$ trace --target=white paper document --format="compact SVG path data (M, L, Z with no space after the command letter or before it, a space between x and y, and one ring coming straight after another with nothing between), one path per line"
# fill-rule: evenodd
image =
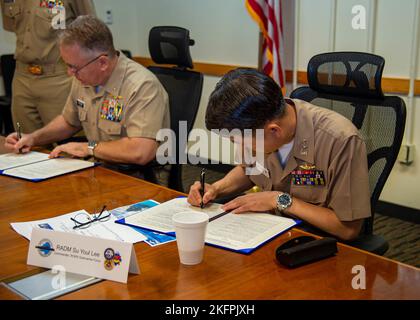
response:
M0 169L2 174L5 175L24 179L32 181L40 181L72 172L92 167L95 165L94 163L77 159L67 158L48 159L49 155L47 154L36 152L29 152L31 153L16 155L18 154L7 154L0 156Z
M208 224L206 236L206 243L244 253L250 253L264 243L296 225L298 223L292 219L265 213L254 213L232 214L228 213L224 214L220 204L212 204L203 209L189 205L186 198L177 198L161 204L146 211L126 218L125 223L131 226L135 226L170 234L175 231L172 221L172 216L177 213L186 211L193 212L202 212L208 214L210 219L216 217Z
M24 166L14 168L4 171L3 174L11 176L34 181L39 180L43 180L68 173L80 170L94 166L94 163L76 159L64 158L60 158L56 159L52 159Z
M30 164L38 162L47 160L49 159L49 155L44 153L34 152L28 152L30 153L22 154L17 154L11 153L0 155L0 170L4 170L13 168Z
M217 246L229 248L238 251L247 251L258 247L264 243L296 225L295 221L289 218L281 217L266 213L243 213L241 214L230 214L224 215L208 224L206 236L206 242Z
M75 223L70 219L81 213L89 215L85 210L78 211L59 216L54 218L29 222L15 223L11 223L11 227L18 233L30 241L30 239L33 228L49 229L56 231L75 233L81 235L124 242L133 243L144 241L147 238L142 234L134 230L115 223L116 217L112 215L108 221L101 222L97 221L92 223L88 228L82 229L79 228L74 230Z
M223 212L220 205L216 204L212 204L203 209L191 206L187 203L186 198L178 198L166 202L145 211L140 214L131 215L125 219L125 224L136 226L164 233L172 233L175 231L172 222L172 216L180 212L190 211L201 212L208 214L210 219L211 218Z

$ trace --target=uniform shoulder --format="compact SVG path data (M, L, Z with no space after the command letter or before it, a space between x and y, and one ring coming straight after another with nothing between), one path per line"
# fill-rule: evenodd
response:
M140 64L135 61L128 59L126 72L125 79L128 85L132 86L135 88L139 89L145 86L153 86L151 87L157 86L161 87L161 84L157 77L149 70Z
M349 138L354 136L361 137L359 131L350 120L341 114L337 112L330 109L318 106L305 101L294 99L294 103L304 110L312 120L315 132L318 131L329 135L336 139L345 140Z

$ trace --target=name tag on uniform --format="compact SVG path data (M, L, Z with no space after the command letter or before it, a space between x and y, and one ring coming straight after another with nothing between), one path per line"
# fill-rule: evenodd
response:
M79 99L77 99L76 103L77 107L84 108L85 104L85 102Z
M109 120L115 122L119 122L122 120L123 104L123 100L122 96L110 96L108 95L104 100L101 109L101 119Z
M292 171L292 184L295 185L301 185L320 186L324 186L325 184L325 178L324 174L322 170L311 169L309 170L298 170Z

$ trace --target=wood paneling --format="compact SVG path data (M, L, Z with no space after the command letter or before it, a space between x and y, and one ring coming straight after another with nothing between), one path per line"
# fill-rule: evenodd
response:
M213 76L221 77L222 76L231 70L241 67L245 67L247 66L230 65L207 63L196 62L194 65L194 70L202 73L206 75ZM409 91L409 79L405 78L396 78L384 77L382 80L382 88L385 93L391 93L407 95ZM134 60L147 67L149 66L156 65L151 58L143 57L134 57ZM307 73L304 71L298 71L298 84L307 84ZM286 82L292 82L293 78L293 74L291 70L286 70ZM415 80L415 95L420 95L420 80ZM162 66L172 66L170 65L159 65Z
M237 68L241 66L234 65L214 64L208 63L194 62L194 71L200 72L206 75L211 76L221 77L228 72ZM133 57L134 60L146 67L150 66L154 66L156 65L151 58L141 57ZM174 65L169 65L159 64L159 66L165 67L171 67Z

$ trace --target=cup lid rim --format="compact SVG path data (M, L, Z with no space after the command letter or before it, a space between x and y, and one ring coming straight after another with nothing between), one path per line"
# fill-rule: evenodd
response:
M209 219L209 217L207 214L199 212L179 212L172 216L172 220L174 224L175 225L185 227L198 225L208 223ZM194 221L189 222L189 221L177 221L176 222L175 217L182 214L189 214L194 215L197 217L201 215L201 216L203 219L202 220Z

